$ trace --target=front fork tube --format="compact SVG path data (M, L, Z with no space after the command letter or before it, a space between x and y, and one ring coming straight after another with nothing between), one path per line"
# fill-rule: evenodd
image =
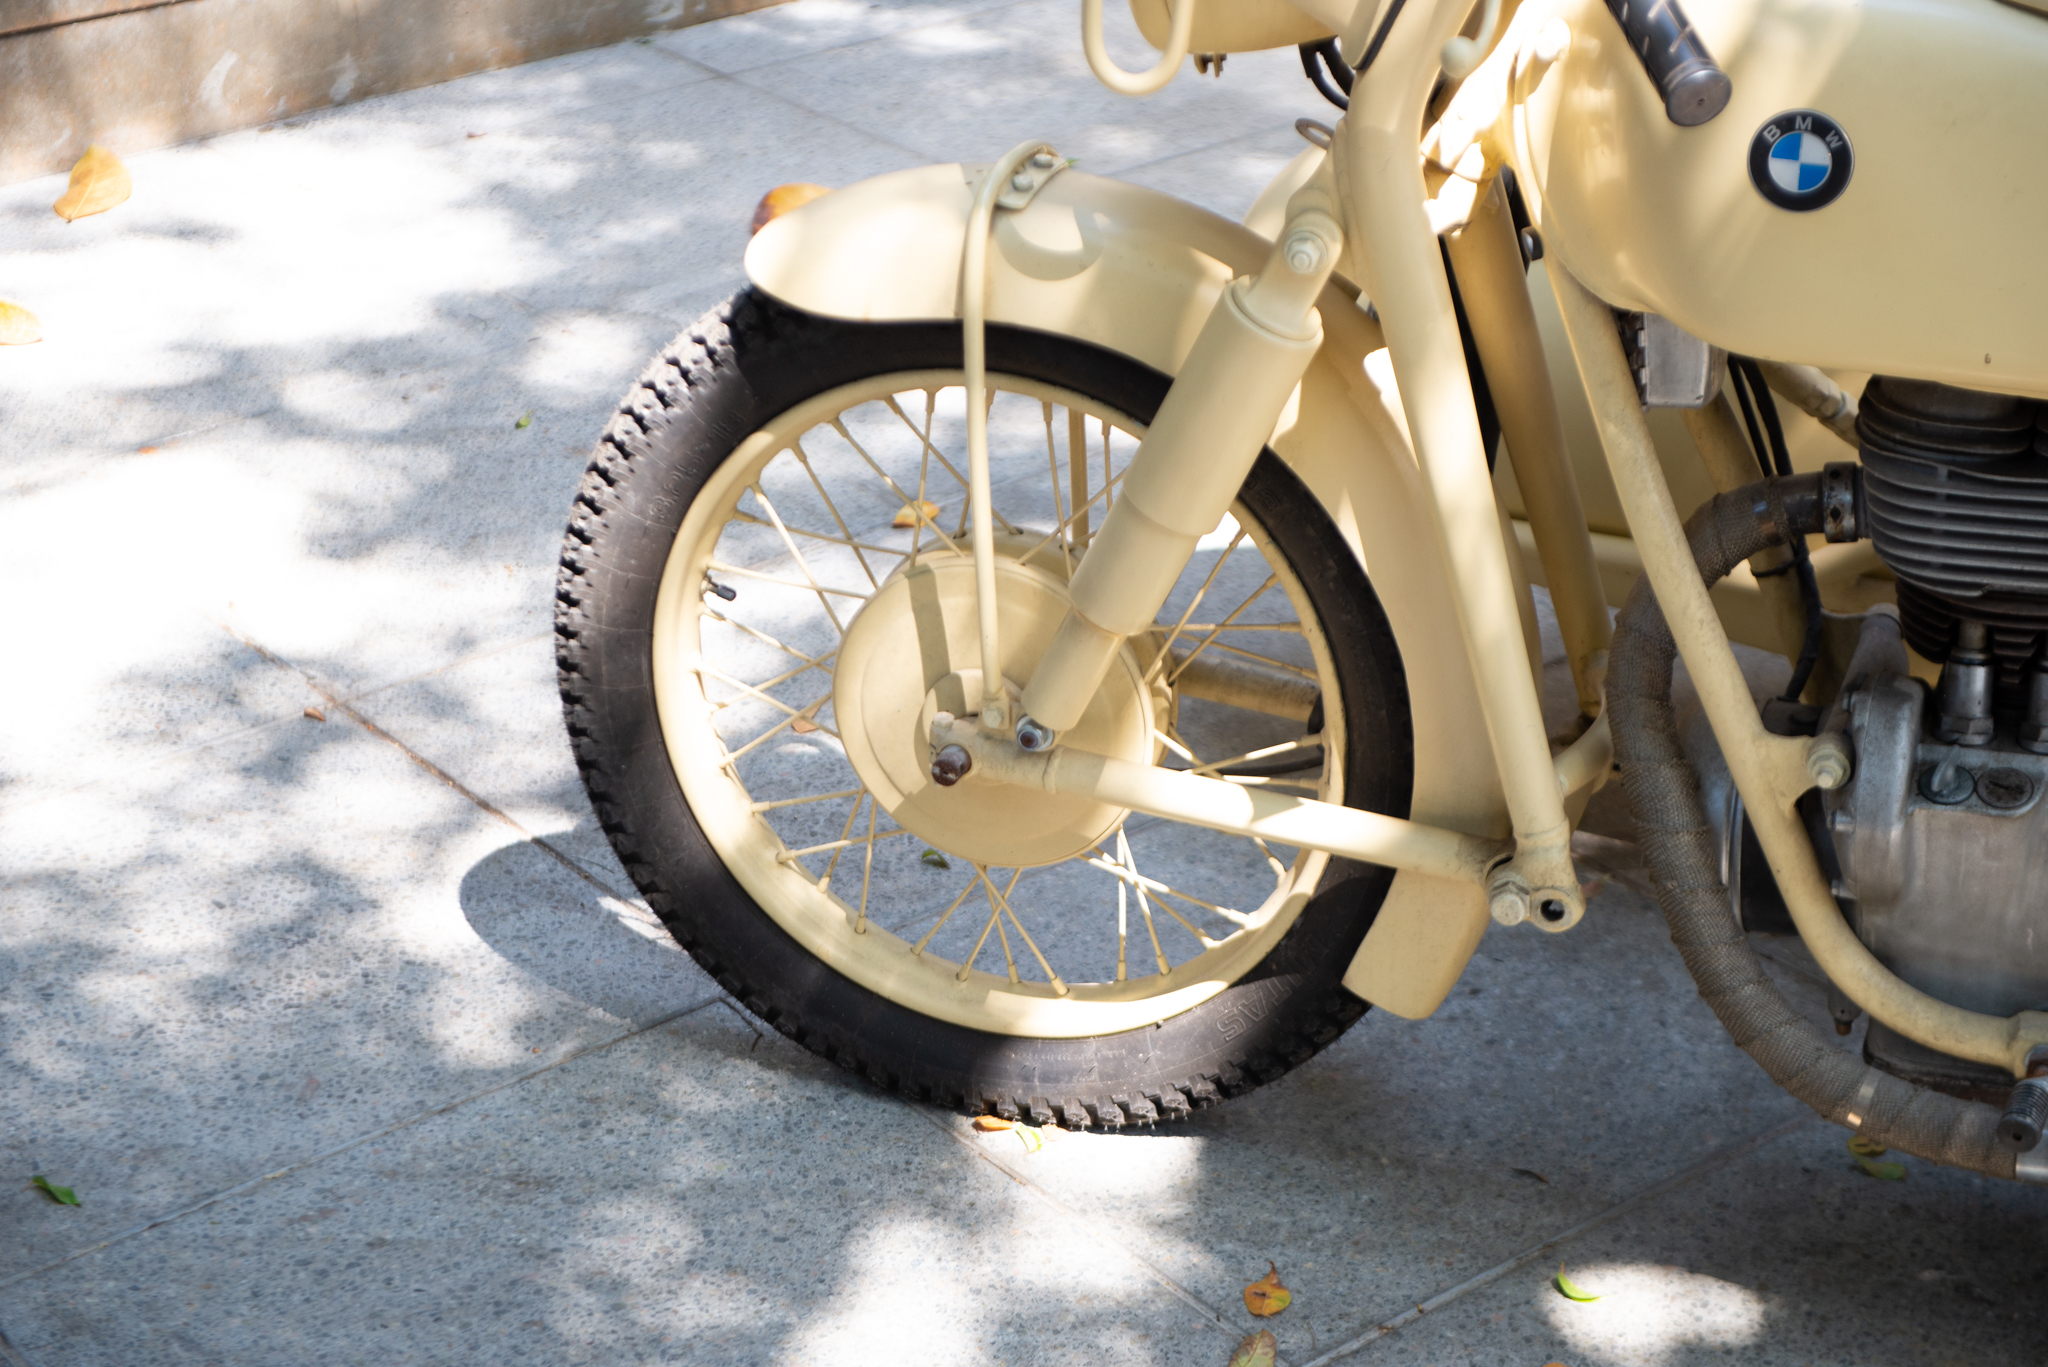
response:
M1342 246L1341 230L1331 208L1326 183L1312 181L1292 199L1287 223L1259 274L1232 281L1219 298L1122 479L1120 493L1072 577L1070 610L1023 693L1020 744L1032 724L1056 734L1077 725L1125 639L1149 629L1200 539L1215 528L1232 503L1323 338L1315 304ZM1044 746L1043 731L1031 734L1027 750Z
M1492 873L1487 896L1496 921L1531 920L1545 930L1566 930L1583 916L1584 903L1570 856L1570 830L1534 683L1521 661L1525 648L1509 565L1441 251L1425 207L1430 195L1415 148L1416 131L1437 67L1429 58L1455 30L1460 18L1450 7L1412 9L1393 25L1373 82L1361 82L1331 147L1353 255L1379 313L1418 465L1438 518L1442 556L1516 841L1515 855Z

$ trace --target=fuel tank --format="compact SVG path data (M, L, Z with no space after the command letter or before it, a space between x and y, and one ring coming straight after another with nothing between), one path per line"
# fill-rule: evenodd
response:
M1697 128L1674 125L1603 0L1558 0L1556 11L1571 27L1569 52L1526 94L1515 125L1515 162L1548 249L1601 298L1618 307L1657 313L1727 351L1836 369L1931 379L1980 389L2048 397L2048 15L1992 0L1685 0L1691 23L1733 83L1727 108Z

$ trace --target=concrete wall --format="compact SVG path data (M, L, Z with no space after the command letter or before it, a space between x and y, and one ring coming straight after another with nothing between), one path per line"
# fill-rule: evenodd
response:
M0 184L65 169L94 141L123 154L280 119L307 110L433 83L762 7L778 0L0 0Z

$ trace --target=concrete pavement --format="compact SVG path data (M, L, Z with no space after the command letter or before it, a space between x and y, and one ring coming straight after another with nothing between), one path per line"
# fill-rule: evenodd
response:
M0 1330L38 1367L223 1363L1218 1363L1249 1324L1238 1290L1277 1261L1296 1303L1273 1322L1285 1360L1480 1364L2025 1364L2048 1359L2035 1293L2048 1242L2042 1194L1910 1162L1904 1183L1877 1183L1731 1044L1699 1001L1621 849L1583 927L1562 938L1495 929L1439 1017L1411 1024L1377 1012L1284 1081L1170 1129L1071 1138L1038 1152L870 1090L747 1019L666 939L594 828L561 734L548 631L556 543L590 443L648 353L738 285L749 210L765 187L800 178L834 185L925 160L989 158L1026 135L1235 216L1297 147L1295 116L1327 117L1289 52L1233 56L1220 82L1186 75L1154 100L1121 101L1087 77L1070 4L795 4L132 158L133 200L70 226L50 215L55 178L0 189L0 293L38 311L48 340L0 352L0 557L16 620L0 724L0 1164ZM1795 943L1764 946L1811 1010L1821 998ZM1548 1287L1559 1260L1602 1301L1574 1304ZM25 1188L32 1172L79 1190L77 1210Z

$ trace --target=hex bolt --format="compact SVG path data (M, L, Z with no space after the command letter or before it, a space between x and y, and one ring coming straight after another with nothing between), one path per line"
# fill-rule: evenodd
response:
M1839 788L1849 780L1853 770L1847 741L1840 733L1829 732L1815 737L1809 746L1806 764L1808 774L1819 788L1829 790Z
M972 756L965 748L957 744L949 744L940 749L934 757L931 766L932 778L941 786L952 787L972 768Z
M1306 275L1313 274L1321 269L1327 257L1327 247L1319 235L1307 229L1302 229L1290 234L1284 245L1284 256L1288 268L1297 274Z
M1513 926L1526 921L1530 916L1529 890L1526 884L1517 874L1505 873L1496 877L1489 889L1489 913L1494 921L1504 926Z
M1944 665L1935 691L1939 717L1936 729L1937 739L1972 747L1988 745L1993 738L1992 695L1996 666L1991 651L1988 627L1982 622L1965 618L1958 623L1955 642Z
M1012 176L1011 187L1017 191L1027 191L1033 188L1035 181L1029 173L1021 170Z
M1028 752L1037 752L1048 748L1054 743L1055 733L1028 715L1019 716L1014 732L1016 742L1020 748Z
M2006 1110L1997 1127L1997 1137L2002 1146L2020 1153L2030 1152L2040 1143L2044 1131L2048 1131L2048 1077L2030 1077L2015 1084L2009 1096Z

